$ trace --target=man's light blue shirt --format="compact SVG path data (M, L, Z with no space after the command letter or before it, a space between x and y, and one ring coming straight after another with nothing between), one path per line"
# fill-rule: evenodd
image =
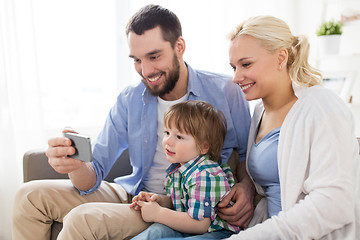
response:
M150 93L141 81L137 85L129 86L120 93L115 104L111 109L105 123L104 127L93 144L93 164L97 177L97 181L93 188L87 191L80 191L80 194L87 194L93 192L100 186L101 182L107 175L113 165L124 150L129 149L130 161L133 169L132 174L116 178L114 182L121 185L127 192L133 195L137 194L142 188L142 180L148 172L152 164L156 148L157 138L157 97L150 94ZM245 160L250 121L249 106L240 87L235 84L231 81L231 77L214 73L194 70L187 64L189 74L188 81L188 85L187 100L200 100L207 101L215 107L223 112L227 121L227 132L221 155L222 162L226 163L234 148L238 150L241 161Z

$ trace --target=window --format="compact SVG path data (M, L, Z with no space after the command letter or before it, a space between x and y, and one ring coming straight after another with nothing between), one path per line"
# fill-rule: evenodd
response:
M116 76L116 30L115 1L79 0L75 1L71 0L51 1L33 0L33 13L36 48L38 64L38 73L41 96L41 104L43 115L43 122L47 137L58 135L63 127L71 126L78 131L96 136L102 125L110 108L115 101L118 90Z

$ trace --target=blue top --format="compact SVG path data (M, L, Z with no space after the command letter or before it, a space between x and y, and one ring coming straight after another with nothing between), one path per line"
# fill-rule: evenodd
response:
M157 97L152 96L141 81L138 84L127 87L120 93L115 104L111 109L105 123L104 127L93 144L93 164L97 177L97 181L94 187L87 191L80 191L80 194L87 194L93 192L100 186L101 182L107 175L113 165L124 150L129 148L129 154L132 167L132 174L116 178L114 181L119 184L129 193L133 195L137 194L143 187L142 180L147 173L152 164L156 148L157 138ZM188 64L188 85L187 100L201 100L206 101L213 105L216 109L220 109L225 115L227 122L227 132L221 156L223 163L226 163L232 152L233 148L237 148L240 156L240 161L245 160L248 135L250 124L250 116L248 103L245 99L243 93L240 88L231 81L231 77L223 75L202 71L193 70Z
M249 171L254 180L261 185L264 190L267 199L268 213L269 217L276 215L281 211L281 203L280 186L278 170L277 154L279 134L280 134L280 128L276 128L271 131L257 143L253 143L250 151L248 161L248 165Z

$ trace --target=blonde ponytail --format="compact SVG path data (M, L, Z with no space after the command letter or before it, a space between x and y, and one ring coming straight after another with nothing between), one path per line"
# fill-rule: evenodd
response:
M288 49L289 57L287 65L290 76L292 80L299 85L309 87L316 85L320 85L321 83L322 76L319 70L309 65L308 61L309 51L310 46L306 37L302 35L293 37L293 42L292 46Z

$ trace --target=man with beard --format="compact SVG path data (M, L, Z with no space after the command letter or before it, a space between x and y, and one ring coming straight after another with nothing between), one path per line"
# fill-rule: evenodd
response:
M239 181L219 205L219 216L232 224L244 227L248 225L253 215L253 198L254 188L251 181L245 171L244 164L250 120L248 105L241 90L232 83L231 77L192 69L183 59L185 45L179 20L173 12L156 5L148 5L138 11L129 21L126 31L131 57L134 61L135 68L142 78L138 85L128 87L120 93L115 104L111 110L103 128L93 146L93 163L86 163L66 156L76 153L69 139L62 137L49 139L49 147L46 153L50 164L57 172L68 174L71 181L39 181L27 183L19 190L15 200L13 218L13 240L28 239L35 235L37 239L49 239L52 221L63 222L63 228L57 239L123 239L136 235L150 225L143 221L139 212L129 208L133 196L142 191L146 191L164 194L164 180L169 163L166 158L161 142L163 134L163 116L166 109L171 105L187 100L200 100L207 101L224 113L227 121L227 133L221 156L222 163L226 163L235 148L239 154L239 164L237 175ZM120 154L128 148L133 171L131 175L117 178L111 183L103 181ZM232 207L227 207L230 201L236 202Z

